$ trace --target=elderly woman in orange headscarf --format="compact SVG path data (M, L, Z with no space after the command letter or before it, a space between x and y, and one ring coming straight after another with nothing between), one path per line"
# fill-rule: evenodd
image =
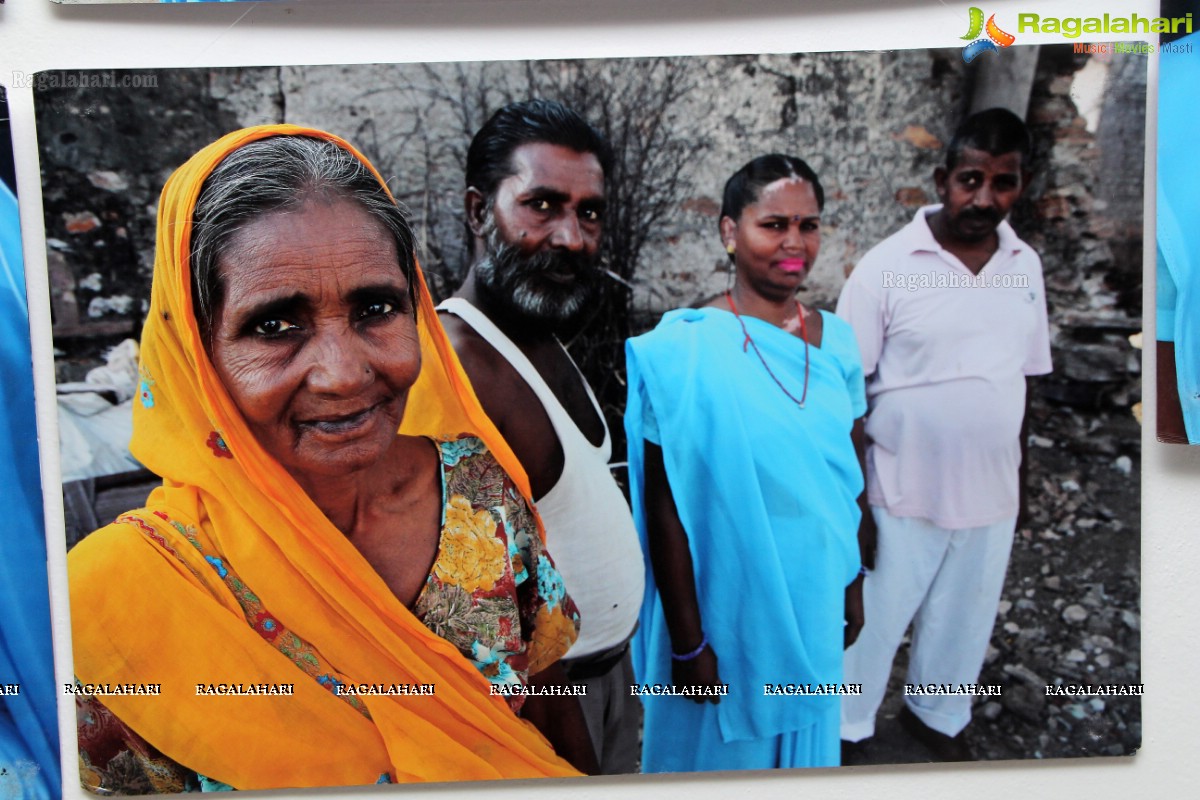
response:
M118 793L575 775L595 764L574 697L528 697L536 687L562 682L556 662L575 638L579 618L542 543L523 471L480 408L443 334L415 259L410 228L374 168L350 145L328 134L285 125L240 130L201 150L170 178L161 198L151 307L143 335L140 391L131 450L164 480L142 507L86 538L69 556L81 770L87 789ZM437 430L408 430L404 411L416 405Z

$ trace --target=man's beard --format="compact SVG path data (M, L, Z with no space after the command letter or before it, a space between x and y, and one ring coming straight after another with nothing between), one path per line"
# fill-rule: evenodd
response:
M555 333L578 326L589 311L589 306L598 293L598 278L597 257L585 253L551 249L524 255L518 246L502 241L490 217L484 231L489 256L475 266L476 288L486 299L490 307L509 320L547 332ZM572 276L572 280L561 282L551 279L549 275Z

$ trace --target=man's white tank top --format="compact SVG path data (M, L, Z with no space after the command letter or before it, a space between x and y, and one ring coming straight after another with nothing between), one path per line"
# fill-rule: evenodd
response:
M486 315L462 298L449 298L437 306L464 321L510 363L539 399L558 437L565 458L560 480L536 504L546 529L547 548L562 575L568 594L574 599L581 616L580 636L565 657L578 659L613 647L629 637L637 620L644 590L645 565L629 506L607 467L612 448L610 433L594 394L581 373L579 377L604 428L604 438L599 448L590 443L528 358Z

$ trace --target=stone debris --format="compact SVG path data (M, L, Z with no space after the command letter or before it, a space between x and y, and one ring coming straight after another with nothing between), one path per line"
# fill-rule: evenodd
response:
M1002 696L1002 702L1005 708L1014 714L1030 722L1038 721L1042 716L1047 702L1043 687L1020 684L1012 688L1007 687Z
M1004 685L1000 713L984 704L976 708L970 732L975 753L987 759L1130 754L1141 745L1140 705L1138 696L1046 696L1046 686L1140 685L1139 545L1140 487L1139 427L1133 416L1119 408L1093 415L1035 399L1029 429L1058 444L1051 448L1031 447L1029 518L1016 537L991 643L996 655L986 662L979 683Z
M128 187L128 181L120 174L110 170L97 170L87 173L88 181L97 188L113 192L125 191Z
M95 297L88 304L87 315L92 319L103 317L110 314L121 315L128 314L134 303L134 299L127 295L119 295L111 297Z
M64 213L63 217L65 229L68 233L75 234L82 234L90 232L100 227L102 223L100 219L93 213L88 211L73 213Z

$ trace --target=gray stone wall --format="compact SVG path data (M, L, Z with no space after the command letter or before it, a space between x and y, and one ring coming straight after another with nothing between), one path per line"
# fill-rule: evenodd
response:
M435 294L452 292L469 262L461 212L462 162L471 133L504 101L536 95L559 97L584 108L624 142L628 164L654 155L654 168L624 182L613 199L621 209L655 197L664 202L610 234L614 271L630 282L628 329L637 333L669 308L696 303L725 288L727 263L716 232L721 189L728 174L755 155L778 150L808 159L821 177L827 195L822 251L805 296L818 305L831 308L846 274L866 250L904 224L921 204L935 201L931 176L953 128L971 102L974 75L954 49L574 62L511 62L303 67L160 71L155 89L52 89L37 93L47 232L55 258L56 325L64 375L93 362L100 345L136 330L149 288L157 193L168 174L199 146L240 125L284 121L323 127L345 136L372 157L398 198L410 208ZM1066 355L1064 376L1084 386L1059 390L1059 399L1089 403L1116 395L1123 404L1136 400L1136 365L1124 336L1140 327L1141 219L1145 60L1132 55L1103 68L1104 109L1095 130L1089 129L1072 100L1077 78L1089 59L1065 47L1042 47L1027 112L1037 140L1032 190L1013 213L1014 226L1043 254L1056 323L1056 346Z

